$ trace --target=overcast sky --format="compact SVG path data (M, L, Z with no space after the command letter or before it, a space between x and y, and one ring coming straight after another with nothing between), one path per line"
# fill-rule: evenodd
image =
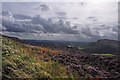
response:
M22 39L27 39L46 40L54 40L73 41L82 41L80 42L89 41L95 41L101 39L110 39L117 40L118 34L118 5L117 0L116 1L110 0L110 2L106 1L107 2L102 1L90 0L82 2L3 2L2 5L2 17L3 24L2 22L3 28L2 26L3 34L5 35L18 37Z

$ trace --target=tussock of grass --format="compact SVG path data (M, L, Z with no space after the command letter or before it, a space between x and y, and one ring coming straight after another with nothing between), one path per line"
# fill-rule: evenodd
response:
M5 37L3 37L3 47L2 45L3 51L2 53L3 57L3 65L2 63L3 67L3 77L10 78L66 78L73 77L66 69L66 67L60 64L56 61L57 62L52 62L50 58L48 62L43 61L41 58L44 58L45 54L44 56L43 53L46 53L46 57L48 52L51 53L55 54L59 52L55 51L54 51L43 48L42 49L37 47L38 48L34 47L31 47L27 45L23 44L20 43ZM38 54L37 56L35 55Z

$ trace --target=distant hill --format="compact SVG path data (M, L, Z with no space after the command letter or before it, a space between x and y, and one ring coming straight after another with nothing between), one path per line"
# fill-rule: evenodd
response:
M88 53L92 53L95 54L93 53L104 54L118 54L119 46L118 44L120 44L120 42L114 40L102 39L103 40L99 40L95 42L90 42L87 44L81 46L84 47L84 50L82 50Z
M101 54L118 54L118 50L119 50L118 46L119 42L114 40L104 39L100 39L102 40L99 40L95 42L77 42L63 41L55 41L41 40L23 40L26 41L32 44L33 45L43 46L46 47L51 48L49 47L54 48L55 47L59 49L59 47L63 46L64 48L65 46L68 47L76 48L83 51L87 53L94 54L96 53Z
M105 39L101 39L103 40L98 40L97 43L105 45L108 45L113 47L118 48L118 44L120 44L120 42L118 41Z
M29 42L22 40L16 37L12 37L4 35L2 35L3 38L7 38L15 41L18 42L26 44L29 44Z

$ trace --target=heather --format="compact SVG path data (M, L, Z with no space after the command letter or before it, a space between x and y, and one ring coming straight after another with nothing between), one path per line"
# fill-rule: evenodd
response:
M81 48L77 49L70 47L60 47L58 48L38 46L33 45L18 39L3 36L2 41L2 61L3 59L2 68L3 78L18 78L22 79L27 78L36 78L34 79L41 78L50 79L63 78L67 78L71 79L82 78L86 79L89 78L96 78L94 79L101 78L119 78L120 76L120 57L119 55L107 54L89 54L84 52L80 49Z

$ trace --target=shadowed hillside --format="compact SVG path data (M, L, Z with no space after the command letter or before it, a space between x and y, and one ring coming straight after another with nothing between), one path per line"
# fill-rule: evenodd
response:
M108 54L119 55L119 48L120 42L114 40L102 39L103 40L99 40L95 42L90 42L84 45L81 46L85 49L83 51L88 53L95 54Z

